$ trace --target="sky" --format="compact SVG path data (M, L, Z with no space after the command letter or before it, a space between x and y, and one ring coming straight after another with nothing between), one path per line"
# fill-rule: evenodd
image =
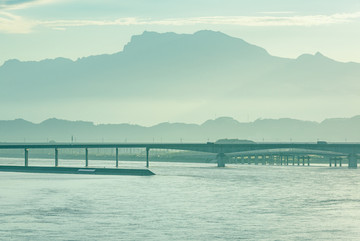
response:
M270 54L281 57L296 58L302 54L320 52L327 57L343 62L360 62L360 0L354 0L212 0L133 0L129 1L117 0L11 0L0 0L0 65L10 59L18 59L23 61L40 60L49 58L64 57L74 60L86 56L120 52L132 36L140 34L145 31L186 33L192 33L205 29L219 31L265 48ZM199 113L188 118L174 114L168 117L162 115L160 119L143 120L143 115L133 115L133 118L119 120L104 108L99 108L103 111L96 115L105 117L97 119L93 116L83 119L100 123L113 122L128 122L149 125L164 121L200 122L224 115L236 117L241 121L250 121L264 117L293 117L321 121L326 114L316 113L305 115L286 116L286 109L282 114L274 115L269 108L265 111L260 109L237 116L232 115L234 109L224 110L223 112ZM60 116L46 108L43 112L28 118L13 110L13 113L7 113L6 118L23 118L38 122L47 118L60 117L71 119L72 113ZM177 103L185 115L189 106L197 106L192 103ZM333 113L331 117L344 116L348 117L360 113L346 112L342 113ZM145 113L147 117L152 113ZM327 113L331 113L330 108Z
M47 58L66 57L75 60L80 57L121 51L132 35L140 34L144 31L191 33L204 29L221 31L234 37L238 37L267 49L270 54L277 56L295 58L304 53L314 53L318 51L331 58L345 62L353 61L360 62L360 49L357 45L360 41L360 0L317 0L313 1L305 0L172 0L133 0L129 1L117 0L96 1L64 0L0 0L0 65L9 59L32 60L39 60Z

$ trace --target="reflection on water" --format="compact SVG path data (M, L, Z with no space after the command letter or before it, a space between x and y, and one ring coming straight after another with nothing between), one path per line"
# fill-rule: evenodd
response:
M344 168L281 166L229 165L225 168L216 168L214 164L160 163L151 163L151 169L157 176L105 176L58 174L0 173L0 240L171 240L234 240L239 239L264 240L356 240L360 235L360 170L351 170ZM84 166L84 160L60 160L62 166ZM121 162L121 167L144 168L145 162ZM22 159L0 158L0 164L24 164ZM114 167L115 161L90 161L90 165ZM30 165L53 165L53 160L42 160L30 159Z

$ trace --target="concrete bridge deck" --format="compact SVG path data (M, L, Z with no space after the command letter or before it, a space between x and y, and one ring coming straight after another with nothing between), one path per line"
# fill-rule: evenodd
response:
M138 148L161 149L183 150L216 153L227 153L248 151L276 149L300 149L313 150L328 151L346 154L356 153L360 153L360 143L330 143L326 144L310 143L265 143L243 144L227 144L205 143L75 143L56 143L52 144L46 143L28 143L16 144L0 144L0 149L32 149L79 148Z
M55 166L58 166L58 149L80 148L85 149L85 166L88 167L88 149L95 148L116 148L116 166L118 166L118 148L144 148L146 151L146 166L149 167L149 151L152 149L160 149L179 150L203 152L214 153L218 154L218 166L224 166L226 154L264 150L285 149L294 149L308 150L311 152L319 151L330 152L348 156L349 160L349 168L357 168L357 156L360 152L360 143L262 143L240 144L218 144L209 142L207 143L24 143L20 144L14 143L10 143L0 144L0 149L24 149L25 153L25 166L28 166L28 153L29 149L55 149Z

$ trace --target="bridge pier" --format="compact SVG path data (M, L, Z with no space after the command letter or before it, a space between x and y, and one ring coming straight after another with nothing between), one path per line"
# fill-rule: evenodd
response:
M349 161L348 166L348 168L356 169L357 167L357 155L355 153L351 153L348 157Z
M337 157L335 157L334 160L334 167L337 167Z
M300 156L297 156L297 164L299 167L300 163Z
M89 162L88 161L88 148L85 148L85 167L88 167Z
M226 162L228 161L228 157L223 153L218 153L217 158L217 167L225 167Z
M232 157L233 163L238 164L239 162L238 157Z
M218 153L217 158L217 167L225 167L225 165L227 158L225 154L223 153Z
M59 149L55 148L55 167L58 167L58 150Z
M307 156L307 165L310 166L310 156Z
M289 156L287 154L286 159L286 164L288 167L289 163Z
M342 158L340 156L339 161L339 166L342 167Z
M332 157L329 157L329 167L332 167Z
M302 165L305 166L305 156L302 156Z
M26 147L24 150L25 155L24 159L25 157L25 161L24 166L27 167L28 167L28 150Z
M149 168L149 154L150 148L148 147L146 147L146 167Z
M295 163L295 156L292 156L292 164L294 167Z
M118 168L118 159L119 161L118 156L118 148L116 148L116 168Z

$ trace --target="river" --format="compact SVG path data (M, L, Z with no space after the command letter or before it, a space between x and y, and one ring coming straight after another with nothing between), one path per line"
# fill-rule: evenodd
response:
M0 172L0 240L7 240L237 240L358 240L360 236L360 170L341 168L331 168L324 166L281 166L229 165L225 168L216 168L215 164L167 163L152 163L150 169L158 175L152 176L114 176L14 173ZM120 162L125 167L143 168L146 162ZM21 159L0 158L0 164L20 163ZM95 161L90 164L109 166L115 163ZM63 165L73 166L76 161L63 161ZM30 164L39 164L43 160L33 160ZM84 163L80 160L75 163Z

